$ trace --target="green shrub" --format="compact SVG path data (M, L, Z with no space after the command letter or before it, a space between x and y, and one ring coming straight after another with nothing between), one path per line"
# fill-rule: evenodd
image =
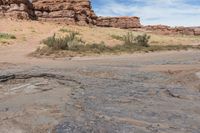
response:
M123 39L124 45L134 45L135 43L135 37L132 32L128 32L127 34L123 36Z
M139 35L134 38L135 43L140 46L149 47L149 42L150 36L146 34L142 35Z
M0 33L0 39L16 39L16 37L14 35L6 33Z
M138 46L147 47L149 46L149 42L150 36L146 34L135 36L134 35L132 32L128 32L127 34L121 37L122 36L115 35L111 35L111 37L117 40L123 41L124 45L132 46L136 46L136 45Z
M49 37L46 39L41 42L47 45L47 46L56 50L68 50L76 48L76 47L84 44L84 42L76 36L77 34L73 32L71 33L68 35L67 35L64 37L57 38L55 35L55 34L51 37Z

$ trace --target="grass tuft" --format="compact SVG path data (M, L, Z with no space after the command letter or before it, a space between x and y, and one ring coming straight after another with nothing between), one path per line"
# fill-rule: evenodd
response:
M74 31L69 29L63 28L62 28L58 31L65 33L73 33L77 35L81 35L80 34L78 31Z
M0 33L0 39L16 39L16 37L14 35L6 33Z

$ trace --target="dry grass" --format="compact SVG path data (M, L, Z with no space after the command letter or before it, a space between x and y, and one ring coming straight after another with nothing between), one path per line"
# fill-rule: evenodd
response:
M129 30L119 29L115 28L111 28L91 27L69 26L65 25L59 25L54 23L50 23L33 21L16 21L5 19L0 19L0 32L4 33L8 33L16 35L17 39L15 41L21 42L28 41L34 37L35 38L43 38L48 33L55 31L56 34L65 35L63 34L68 34L68 32L64 32L60 30L63 29L66 31L76 31L81 34L80 35L83 40L87 43L99 43L104 42L110 46L121 44L121 41L112 38L111 36L114 35L118 36L122 36L131 31ZM149 34L151 37L150 41L150 45L199 45L200 43L200 37L190 36L184 36L180 35L174 36L161 35ZM132 32L135 36L143 34L142 32Z
M118 36L113 36L111 37L117 40L123 41L124 42L120 45L110 46L102 42L103 43L94 43L90 44L83 42L81 38L77 38L76 36L80 33L69 30L59 30L62 31L68 31L66 32L70 34L63 37L56 37L55 33L54 35L42 41L42 43L46 45L44 46L39 48L31 55L38 56L46 56L57 55L57 57L62 56L60 57L67 56L77 56L100 54L113 54L126 53L145 52L164 51L177 50L181 50L196 49L200 50L200 45L163 45L165 46L159 45L149 45L149 42L150 36L146 35L147 34L134 36L131 32L123 36L124 37Z
M6 33L0 33L0 44L9 44L9 41L17 38L14 36L14 35Z
M11 44L27 44L27 42L31 42L33 39L38 38L42 38L47 35L45 34L52 32L50 31L55 29L60 26L50 23L46 23L34 21L30 21L16 20L15 21L13 20L0 18L0 33L8 33L16 36L17 39L13 40L11 40L7 41Z
M88 27L70 26L65 26L64 29L67 29L71 31L78 31L80 34L82 39L88 43L99 43L103 41L104 42L110 46L114 46L122 43L121 42L117 39L115 39L111 36L123 36L132 30L128 30L113 28L108 28L92 27ZM150 45L199 45L200 43L200 37L196 36L188 36L178 35L174 36L164 35L158 35L154 34L150 33L152 34L147 34L151 36L150 43ZM132 31L135 36L144 34L145 33ZM65 33L60 33L63 34L67 34Z
M123 41L112 37L115 36L123 36L132 30L127 30L115 28L88 27L72 26L71 26L52 23L33 21L15 21L7 19L0 19L0 33L7 33L15 35L17 39L13 40L9 40L10 45L11 44L22 44L31 45L33 46L28 49L32 48L33 50L40 46L43 47L40 43L41 41L51 35L56 34L56 36L64 36L68 34L72 31L74 31L78 33L78 37L82 39L86 44L102 44L102 43L109 47L113 47L118 46L119 49L122 42ZM151 37L149 41L150 46L152 46L153 50L152 49L144 50L145 51L157 51L154 49L166 49L164 50L173 49L177 50L181 49L185 49L186 46L187 47L192 47L188 45L196 45L196 46L200 44L200 37L194 36L184 36L180 35L174 36L161 35L151 34L147 34L151 36ZM144 34L145 33L132 31L133 35L135 35L135 36ZM162 48L161 47L161 46L166 46Z

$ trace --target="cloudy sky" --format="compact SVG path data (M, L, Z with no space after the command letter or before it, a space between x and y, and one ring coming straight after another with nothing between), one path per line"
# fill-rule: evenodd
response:
M200 0L91 0L92 2L93 7L97 15L102 16L139 16L141 19L142 24L146 25L149 24L164 24L174 26L200 26Z

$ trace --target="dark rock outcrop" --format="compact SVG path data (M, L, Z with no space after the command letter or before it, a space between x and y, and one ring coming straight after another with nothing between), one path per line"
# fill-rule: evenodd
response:
M0 16L11 17L11 18L22 19L30 19L31 17L31 20L34 16L31 3L30 4L29 0L0 0Z

